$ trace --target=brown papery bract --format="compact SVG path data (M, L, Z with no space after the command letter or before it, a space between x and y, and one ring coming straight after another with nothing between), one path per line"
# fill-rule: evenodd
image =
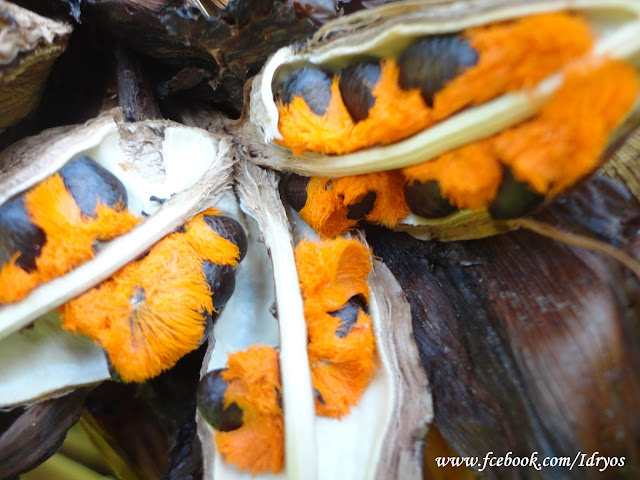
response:
M244 471L250 471L253 475L266 472L278 473L284 468L284 422L282 409L279 402L281 387L277 353L272 347L255 345L242 352L236 352L229 355L226 369L221 376L228 384L224 399L225 408L235 402L242 410L243 414L241 427L230 432L215 432L215 439L218 450L227 462L235 464Z
M322 398L316 398L317 414L339 418L349 413L351 407L357 404L364 391L374 376L378 361L370 316L360 308L356 323L351 326L346 336L340 337L335 333L342 321L329 313L339 310L354 296L360 296L367 304L369 299L369 289L367 281L371 268L370 251L358 240L338 238L319 243L304 241L297 246L295 251L309 339L308 349L313 385Z
M198 347L202 340L205 327L205 315L213 313L212 294L203 271L203 261L208 260L218 264L235 266L239 257L238 247L215 232L202 220L203 215L218 215L218 210L210 209L200 214L185 225L186 233L174 233L164 238L142 259L126 266L105 282L61 307L63 329L90 337L105 349L113 366L124 381L144 381L173 366L182 356Z
M463 72L435 94L433 108L429 108L423 100L419 89L402 90L398 82L399 70L394 58L381 59L381 77L371 92L376 99L366 119L354 124L344 104L338 86L338 77L334 77L331 88L331 100L325 114L320 116L313 113L301 96L297 96L288 104L279 103L279 130L283 137L279 143L299 155L307 151L341 155L368 147L393 143L415 134L466 107L483 103L503 93L532 87L546 77L559 70L571 60L587 53L593 41L588 25L583 20L565 13L549 13L466 30L462 34L478 54L478 63Z
M103 204L97 203L93 218L82 214L72 195L68 192L60 175L56 173L33 188L25 194L25 208L32 223L44 231L46 240L35 262L37 268L31 272L27 272L15 264L19 254L15 255L12 260L0 268L0 303L12 303L23 299L33 288L68 272L94 256L93 244L96 240L103 241L110 240L129 231L141 221L125 208L111 208Z

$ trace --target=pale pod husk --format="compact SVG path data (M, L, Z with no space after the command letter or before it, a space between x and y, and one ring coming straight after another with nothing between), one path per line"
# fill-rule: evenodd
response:
M452 149L496 133L533 115L563 81L559 74L549 77L531 90L503 95L483 105L467 109L405 140L390 145L374 147L346 155L305 154L298 156L269 142L281 138L278 128L278 114L274 96L282 84L285 75L295 68L306 65L342 66L351 59L400 50L417 37L459 31L469 27L546 12L570 10L579 12L587 17L597 36L593 51L588 55L607 56L640 62L640 4L633 0L548 0L536 2L493 0L449 1L433 2L413 1L393 3L347 16L327 24L304 46L288 46L276 52L253 82L251 93L250 120L265 141L272 148L253 160L271 167L301 174L335 177L401 168L424 162Z
M278 111L274 98L288 73L304 66L316 66L336 70L357 58L385 56L400 51L415 39L433 34L457 32L470 27L547 12L574 11L586 18L596 37L593 48L585 57L604 57L621 59L640 66L640 3L633 0L545 0L537 2L494 0L444 1L435 2L412 0L392 3L343 17L327 24L306 44L289 46L275 53L252 83L248 119L237 138L243 141L252 161L273 168L309 176L341 177L402 168L425 162L453 149L495 134L534 115L564 81L561 72L551 75L531 89L504 94L484 104L465 109L409 138L389 145L375 146L344 155L327 155L309 152L297 156L273 142L282 138L278 128ZM422 238L452 240L490 235L513 228L505 222L495 222L487 215L463 210L443 219L423 219L412 214L398 227Z
M105 354L88 339L60 330L60 319L54 309L104 280L141 255L166 235L173 232L198 213L214 205L224 190L230 187L233 160L228 141L216 139L205 131L168 121L151 121L123 123L121 109L113 109L82 125L52 129L21 141L0 154L0 204L31 187L56 172L68 162L83 155L88 155L116 176L125 186L129 198L128 209L145 219L128 233L99 245L93 258L68 273L36 287L21 301L0 306L0 407L22 404L65 391L79 385L93 383L110 377Z
M371 292L370 312L376 336L380 367L374 379L350 414L339 420L316 416L307 351L307 335L293 249L294 241L307 236L310 232L300 230L302 223L298 218L292 232L292 222L279 198L276 174L241 159L236 168L237 190L243 212L238 212L246 226L250 244L246 260L238 268L235 294L217 321L213 334L215 338L205 362L202 373L224 366L228 353L256 344L278 346L283 397L285 440L285 469L279 475L265 474L259 478L326 479L421 478L421 440L433 416L431 398L425 372L419 365L417 349L411 334L411 314L404 296L395 279L382 263L375 262L369 281ZM216 450L213 431L200 417L199 432L203 445L205 479L250 478L250 474L224 462ZM270 308L274 304L278 319Z
M54 62L65 50L72 27L68 24L46 18L4 0L0 0L0 133L23 118L37 106Z

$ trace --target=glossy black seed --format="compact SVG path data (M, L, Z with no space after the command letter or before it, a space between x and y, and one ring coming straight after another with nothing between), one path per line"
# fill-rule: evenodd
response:
M359 296L352 296L349 300L341 309L333 312L329 312L329 315L340 319L341 323L336 330L335 335L341 338L343 338L347 336L351 328L357 321L360 310L367 312L367 308L363 299Z
M313 388L313 393L314 397L323 405L326 405L326 403L322 395L319 390L314 387Z
M11 199L0 207L0 265L8 263L15 253L22 252L16 261L16 265L27 271L33 271L36 267L35 262L46 240L45 233L30 221L24 205L25 195L21 194Z
M84 215L90 216L94 214L97 198L101 203L113 208L119 204L126 206L128 199L126 189L119 179L88 156L81 156L66 164L59 172L67 189L71 194Z
M319 116L324 115L330 102L332 77L323 71L313 68L305 67L290 73L285 79L281 92L281 98L284 104L288 104L297 96L302 96L305 102L312 112Z
M503 178L498 190L496 197L489 208L489 213L492 218L497 219L508 219L520 217L532 212L544 201L544 196L537 193L525 182L518 181L509 167L503 167Z
M233 268L227 265L219 265L207 260L203 264L203 270L208 284L212 292L213 304L214 309L218 310L225 305L233 293L235 288L235 276Z
M369 110L374 106L375 99L371 92L380 78L381 68L378 60L363 62L348 66L341 70L339 80L339 86L343 102L350 115L355 123L363 120L367 118L369 114Z
M416 181L411 184L405 184L404 189L405 199L412 213L425 218L439 218L447 216L453 213L458 209L442 196L438 183L434 180L423 182Z
M222 432L226 432L235 430L241 427L243 423L243 413L241 409L235 402L230 404L225 410L224 405L224 397L228 384L223 379L221 374L226 369L218 369L207 373L200 381L197 389L196 396L197 405L200 412L204 419L215 429Z
M205 222L213 231L217 233L223 238L232 242L239 248L240 253L239 262L243 260L246 254L248 246L248 242L246 234L244 230L238 221L230 217L220 215L218 216L205 215L203 218Z
M426 37L409 46L398 59L399 72L399 86L404 89L420 88L424 99L428 106L433 106L433 99L436 93L442 89L448 82L458 76L467 68L476 64L478 60L478 54L469 44L467 40L463 38L458 34L445 34Z
M373 208L377 195L375 191L370 191L357 203L347 206L347 218L353 220L359 220L364 218Z
M307 188L310 178L308 177L302 176L295 174L290 174L281 181L281 191L290 206L299 212L305 205L308 199Z

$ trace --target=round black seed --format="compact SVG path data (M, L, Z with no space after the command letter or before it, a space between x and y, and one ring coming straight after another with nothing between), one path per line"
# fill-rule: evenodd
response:
M332 316L338 318L342 321L336 330L335 335L341 338L343 338L347 336L351 328L357 321L360 310L367 312L367 308L365 302L360 296L357 295L350 298L348 302L340 309L332 312L327 312Z
M97 200L110 207L114 207L119 204L126 207L128 200L126 189L120 180L90 157L86 156L81 156L66 164L59 172L67 189L71 194L84 215L90 216L94 214Z
M357 203L347 206L347 218L353 220L359 220L364 218L373 208L377 195L375 191L370 191Z
M308 199L307 188L310 178L308 177L302 176L295 174L290 174L281 181L281 191L290 206L295 210L299 212L305 205Z
M428 106L433 106L433 99L436 93L442 89L448 82L460 74L467 68L476 64L478 60L478 55L469 44L467 40L463 38L458 34L445 34L429 36L419 40L407 48L398 59L399 72L399 84L401 88L406 89L420 88L424 99Z
M442 196L438 183L434 180L430 180L426 182L415 181L411 184L405 184L404 189L405 199L410 210L416 215L427 218L439 218L447 216L453 213L458 209Z
M22 252L16 261L16 265L27 271L33 271L36 267L35 262L46 240L45 232L32 223L25 208L25 195L21 194L9 200L0 207L0 265L8 263L15 253Z
M320 70L313 68L305 67L290 73L285 79L281 92L281 98L284 104L288 104L297 96L301 96L312 112L319 116L324 115L330 102L331 96L331 87L332 79L330 75Z
M244 230L238 221L230 217L219 215L220 216L205 215L203 218L205 222L214 232L218 233L221 237L234 243L239 249L240 253L239 262L243 260L246 254L248 246L248 242L246 234Z
M224 397L228 384L223 379L221 375L225 369L218 369L207 373L200 381L197 389L196 398L198 409L205 420L215 429L222 432L226 432L235 430L241 427L243 423L243 413L240 407L235 403L231 403L225 410L224 405Z
M525 182L518 181L509 167L503 167L503 178L498 190L496 197L491 204L489 208L489 213L492 218L497 219L508 219L521 217L535 210L544 200L544 196L536 192Z
M225 265L219 265L207 260L203 264L203 271L212 292L213 306L216 311L225 305L233 293L235 288L235 275L232 267Z
M375 61L363 62L348 66L340 71L339 86L343 102L354 122L356 123L367 118L369 114L369 110L374 106L375 99L371 92L381 76L381 68L378 60Z

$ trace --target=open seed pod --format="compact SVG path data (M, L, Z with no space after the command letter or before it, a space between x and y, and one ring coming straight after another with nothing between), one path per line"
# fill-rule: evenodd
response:
M19 121L37 106L53 63L65 49L72 29L70 25L43 17L6 1L2 0L0 4L0 35L2 42L0 49L0 132Z
M324 26L308 43L282 49L272 56L252 85L249 118L240 133L253 162L309 176L338 177L401 169L405 179L404 194L413 213L397 225L420 237L434 237L451 240L484 236L511 228L506 219L521 216L593 172L610 135L637 102L638 90L637 68L640 57L640 6L634 1L548 0L539 2L479 0L434 2L396 2L341 18ZM600 74L604 78L629 78L629 91L623 94L617 83L585 90ZM602 112L619 111L601 128L587 132L578 119L603 117ZM582 166L570 173L565 165L569 160ZM620 66L620 74L604 71ZM610 99L622 101L619 110ZM427 172L413 170L424 165ZM559 43L544 43L555 38Z
M340 419L315 416L314 393L307 349L308 335L289 221L279 198L276 174L243 160L236 167L237 188L243 210L250 214L245 217L249 239L247 259L238 269L236 293L214 327L215 342L206 359L203 370L204 393L226 388L220 380L228 353L259 345L277 348L281 397L277 399L283 410L284 468L279 474L263 473L259 478L420 478L421 466L419 442L432 415L430 397L423 372L417 364L416 349L410 334L410 319L404 297L393 278L382 264L376 262L369 280L370 292L369 310L372 320L380 366L357 405L351 408L351 412ZM216 448L217 435L208 423L199 418L199 432L203 447L205 478L246 478L249 474L226 462ZM220 431L238 429L234 418L225 417L223 422L213 419ZM203 403L199 395L200 412L208 408ZM219 406L221 400L206 401ZM224 411L234 410L230 404ZM256 444L254 450L263 448Z
M15 264L23 256L11 252L16 250L28 252L28 244L12 229L22 217L6 206L23 197L30 216L32 215L30 195L52 178L65 177L65 187L73 198L90 198L94 191L86 176L75 177L77 169L88 163L105 178L115 177L126 192L128 214L139 217L128 232L108 239L94 238L90 258L70 268L68 272L36 286L23 299L0 306L0 340L3 360L0 364L1 391L0 406L20 404L77 386L110 378L106 357L90 340L59 330L59 317L57 308L108 278L129 263L151 257L142 255L164 237L175 232L195 216L211 207L229 185L232 161L227 141L214 139L206 131L166 121L150 121L135 123L121 123L121 111L117 109L105 113L83 125L53 129L22 141L4 151L0 157L0 201L3 214L2 238L3 270L7 267L7 250L10 264ZM71 246L81 234L83 226L79 225L60 234ZM46 247L59 232L47 229L43 249L35 249L36 268ZM81 215L90 222L95 220L90 213ZM5 283L3 294L11 293ZM77 208L83 209L82 202L77 200ZM125 202L119 197L118 206ZM25 235L27 241L35 236ZM34 327L24 329L35 321Z

